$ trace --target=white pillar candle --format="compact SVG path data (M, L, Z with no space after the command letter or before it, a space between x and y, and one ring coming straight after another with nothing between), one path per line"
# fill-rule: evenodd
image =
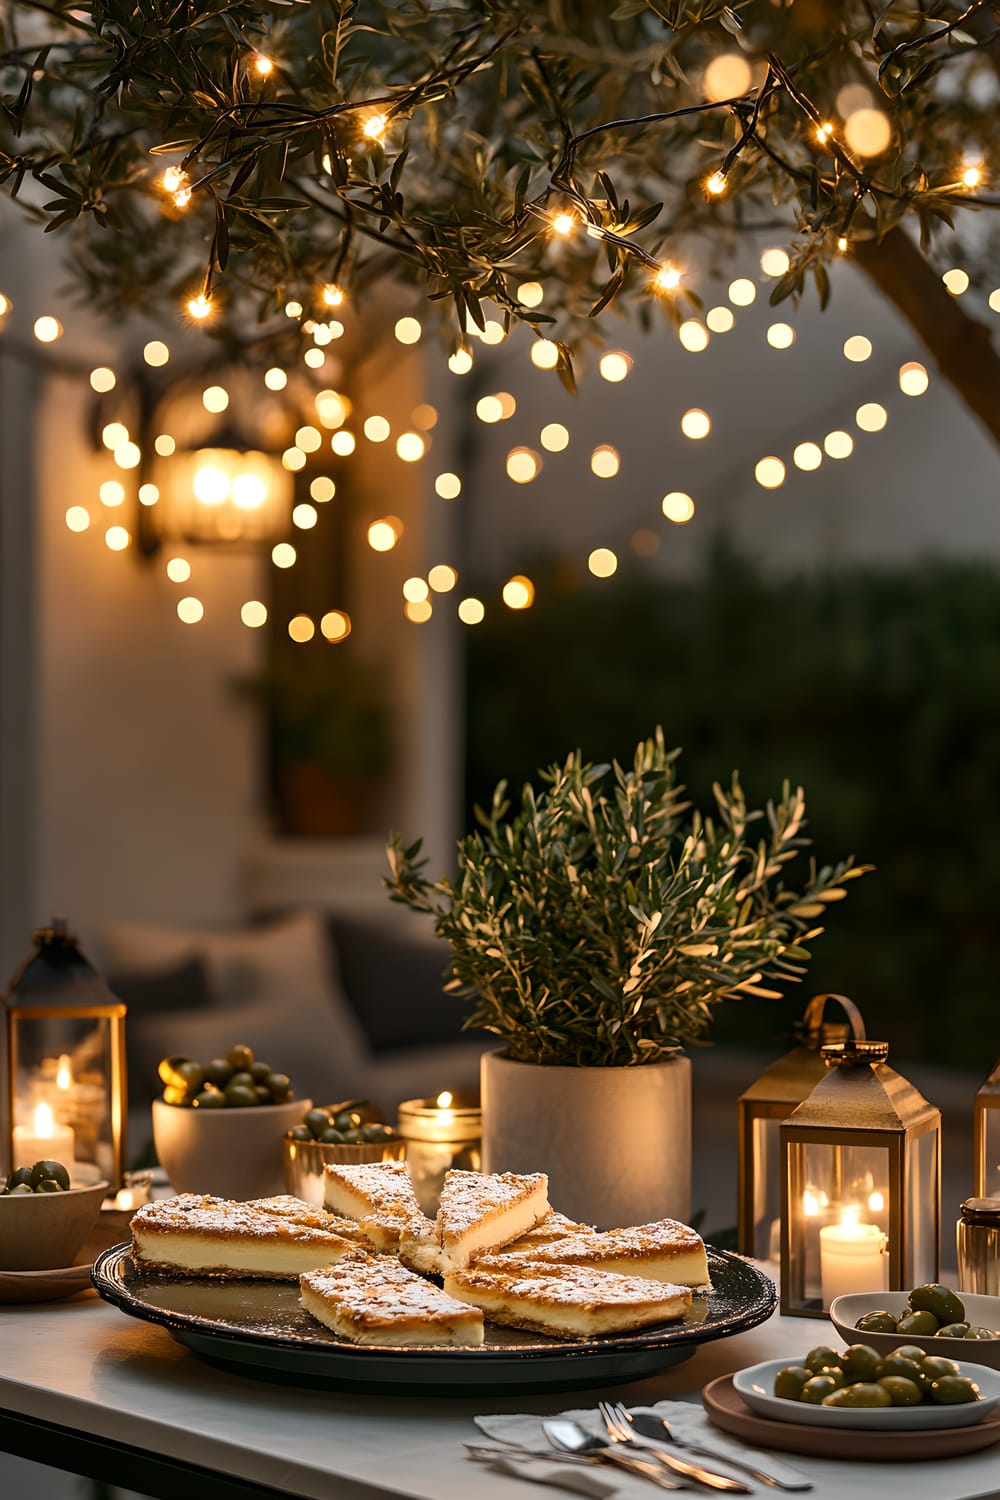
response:
M839 1223L821 1228L819 1233L823 1308L828 1310L834 1299L842 1295L885 1290L887 1259L884 1253L885 1237L877 1225L858 1222L857 1210L845 1210Z
M51 1107L43 1100L35 1107L32 1126L15 1126L13 1133L13 1168L30 1167L40 1160L54 1160L63 1164L72 1175L75 1150L74 1131L70 1126L56 1123Z

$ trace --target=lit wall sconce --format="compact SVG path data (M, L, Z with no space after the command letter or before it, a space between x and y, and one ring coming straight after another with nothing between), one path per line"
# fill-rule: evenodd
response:
M153 505L140 505L139 546L148 551L148 541L233 546L271 544L290 533L295 478L275 456L227 442L228 434L220 434L212 446L189 451L176 450L171 456L157 459L153 466L156 499Z

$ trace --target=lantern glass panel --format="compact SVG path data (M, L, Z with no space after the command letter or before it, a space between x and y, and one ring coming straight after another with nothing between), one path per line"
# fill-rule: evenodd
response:
M764 1260L776 1260L780 1252L779 1238L780 1234L781 1191L780 1168L780 1118L755 1117L752 1122L752 1149L755 1169L753 1181L752 1232L752 1256Z
M828 1308L833 1297L849 1290L880 1290L885 1284L887 1260L883 1252L889 1232L889 1151L877 1145L836 1144L800 1141L788 1144L790 1244L789 1269L793 1303L800 1307ZM852 1275L866 1282L865 1286L849 1284Z
M937 1207L938 1199L939 1165L938 1156L939 1140L938 1131L930 1131L911 1139L906 1157L906 1200L909 1216L906 1240L906 1254L903 1272L903 1282L908 1287L923 1285L936 1281L939 1268Z
M105 1016L33 1013L29 1010L11 1015L13 1081L14 1165L27 1165L46 1156L63 1161L77 1179L114 1180L117 1168L115 1143L121 1126L113 1117L115 1091L112 1086L114 1055L111 1018Z
M981 1130L980 1160L977 1172L976 1197L1000 1197L1000 1099L991 1100L980 1110Z

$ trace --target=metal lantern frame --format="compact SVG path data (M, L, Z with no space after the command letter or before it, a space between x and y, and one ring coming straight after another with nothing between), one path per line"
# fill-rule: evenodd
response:
M106 1116L110 1133L111 1160L109 1174L109 1193L113 1196L124 1178L127 1110L127 1077L125 1043L126 1004L116 999L101 976L82 953L63 922L57 921L33 934L36 947L13 976L0 998L4 1012L5 1087L4 1091L3 1134L0 1145L6 1171L13 1163L20 1052L19 1028L23 1023L56 1022L107 1024L107 1052L108 1076L103 1087L107 1102ZM59 1001L45 998L45 987L22 984L49 944L60 946L68 955L75 971L73 980L66 986L67 1000ZM26 997L22 1000L17 998L22 988ZM54 992L58 985L57 979L52 986ZM79 998L72 998L75 989Z
M805 1040L771 1065L738 1099L738 1253L768 1259L755 1236L758 1198L767 1196L768 1177L780 1179L779 1144L766 1129L768 1124L778 1125L804 1100L828 1070L821 1056L821 1046L846 1039L865 1040L865 1023L857 1006L848 997L834 993L821 993L809 1000L799 1028ZM847 1018L845 1022L830 1022L824 1019L828 1002L837 1002ZM763 1123L764 1131L757 1131L758 1123Z
M974 1198L1000 1197L1000 1153L994 1140L993 1151L989 1152L991 1132L990 1125L992 1119L1000 1134L1000 1059L993 1069L976 1095L974 1113ZM989 1156L993 1157L992 1170L989 1165Z
M825 1317L828 1311L805 1294L805 1213L795 1191L799 1184L793 1182L792 1152L801 1147L880 1149L886 1153L888 1210L887 1230L888 1290L900 1290L923 1281L937 1281L940 1262L940 1110L927 1102L914 1086L885 1064L889 1046L873 1040L824 1045L822 1055L829 1068L826 1076L781 1126L781 1277L780 1310L783 1315ZM918 1189L907 1180L919 1142L931 1134L936 1138L930 1204L919 1204L911 1197ZM911 1218L921 1207L931 1214L932 1271L916 1276Z

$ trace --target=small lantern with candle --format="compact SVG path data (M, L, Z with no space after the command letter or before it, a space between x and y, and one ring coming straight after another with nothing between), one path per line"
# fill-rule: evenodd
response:
M976 1095L974 1122L974 1197L979 1198L1000 1197L1000 1062L999 1060Z
M822 1317L835 1297L852 1292L896 1290L936 1281L938 1275L940 1192L940 1113L908 1082L887 1065L888 1045L871 1040L824 1045L820 1051L829 1071L781 1126L781 1313Z
M820 1049L823 1045L866 1037L863 1017L850 999L838 994L819 994L810 1000L798 1029L802 1036L801 1044L772 1064L740 1097L738 1102L739 1196L739 1253L765 1260L777 1260L779 1252L781 1189L779 1126L827 1073ZM847 1020L832 1022L824 1018L830 1000L838 1002Z
M0 1147L6 1170L42 1159L61 1160L77 1183L108 1181L114 1191L122 1181L126 1095L124 1032L125 1005L116 999L103 979L84 956L63 921L34 933L35 951L13 977L3 995L5 1018L5 1115Z
M446 1172L450 1169L477 1171L481 1170L481 1139L482 1119L478 1095L455 1094L443 1090L435 1099L418 1099L401 1102L398 1114L398 1134L405 1142L406 1161L417 1198L424 1212L433 1217L437 1212L439 1196Z

